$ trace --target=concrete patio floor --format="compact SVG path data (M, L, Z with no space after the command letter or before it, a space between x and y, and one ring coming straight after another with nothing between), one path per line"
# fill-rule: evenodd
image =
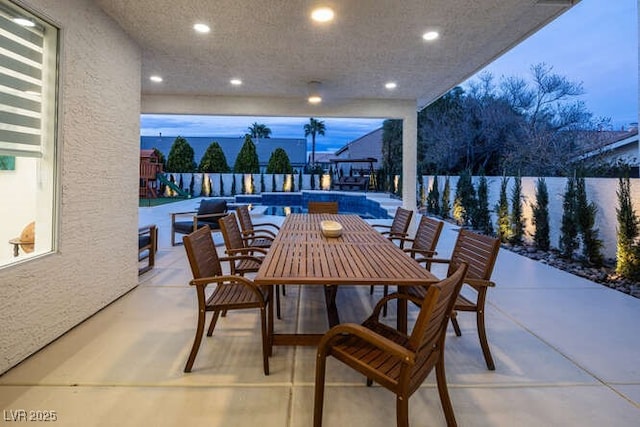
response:
M62 426L239 426L286 427L311 426L316 351L312 348L276 347L270 360L271 375L263 376L257 311L233 312L219 322L213 337L203 339L192 373L182 372L193 340L197 314L195 291L187 285L191 276L183 247L170 247L169 212L188 210L197 204L196 199L178 203L140 210L139 224L156 223L160 231L160 244L155 268L142 276L138 287L39 352L0 377L0 407L4 410L2 424L12 425L12 410L53 410ZM502 249L492 276L497 285L489 294L486 316L489 340L497 370L487 371L478 342L474 316L463 312L459 317L463 335L457 338L449 327L446 346L446 367L449 390L459 426L637 426L640 422L640 300ZM326 426L395 426L395 397L380 386L366 387L363 377L331 359L328 365L324 414ZM287 286L287 295L282 298L283 318L276 321L275 329L320 332L326 328L322 289ZM409 401L411 426L445 426L433 373ZM341 287L337 299L343 321L361 322L381 294L380 286L373 297L365 287ZM446 224L438 246L439 255L445 257L451 252L456 236L455 228ZM387 320L396 321L392 308ZM278 217L263 217L271 221L283 221ZM388 201L390 210L399 202Z

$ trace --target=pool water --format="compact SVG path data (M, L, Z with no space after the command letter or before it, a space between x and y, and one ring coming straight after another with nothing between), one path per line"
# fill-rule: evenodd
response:
M287 216L292 213L305 213L308 211L300 206L267 206L264 211L264 215ZM379 218L369 213L355 212L339 212L346 214L355 214L359 216L364 219L376 219Z

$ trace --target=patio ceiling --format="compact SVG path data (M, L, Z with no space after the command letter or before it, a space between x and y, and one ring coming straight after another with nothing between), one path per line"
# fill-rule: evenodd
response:
M142 95L187 95L306 98L309 81L320 81L324 100L416 100L418 107L425 106L533 33L577 2L570 0L365 0L333 1L289 0L97 0L98 4L142 47ZM309 20L311 10L318 5L329 5L335 12L335 18L331 23L318 24ZM198 34L192 28L197 21L208 24L212 30L207 34ZM423 41L422 34L430 30L437 30L441 36L433 42ZM163 77L163 83L153 83L148 79L153 73ZM395 90L385 90L385 83L391 81L398 83ZM243 84L237 87L230 84L231 78L242 78Z

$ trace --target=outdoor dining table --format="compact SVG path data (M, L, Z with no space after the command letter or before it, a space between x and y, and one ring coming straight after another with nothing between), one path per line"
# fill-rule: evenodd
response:
M397 285L399 289L403 286L438 282L437 278L369 224L357 215L335 214L290 214L286 218L271 247L254 279L255 284L266 285L272 302L275 285L303 285L308 286L339 285ZM316 345L322 335L301 333L287 334L274 334L273 317L273 304L269 304L268 332L270 345ZM326 237L321 231L321 222L326 220L339 222L342 226L342 234L338 237ZM406 300L398 300L398 327L402 332L407 330L407 307ZM328 317L330 326L339 322L336 307L327 300Z

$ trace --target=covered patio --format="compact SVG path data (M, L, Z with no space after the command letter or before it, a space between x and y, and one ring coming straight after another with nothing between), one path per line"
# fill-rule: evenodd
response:
M60 425L244 426L259 423L264 426L309 426L312 421L315 349L310 347L277 347L270 359L271 375L263 376L260 353L259 317L256 311L233 312L221 320L213 336L204 340L191 374L182 372L193 338L196 319L195 290L187 285L191 276L183 247L171 247L166 229L170 211L190 208L196 201L140 209L140 223L154 222L162 229L156 267L141 277L139 286L0 378L0 406L6 409L56 410ZM462 313L459 317L463 335L457 338L449 327L445 355L450 394L458 423L462 426L603 426L635 426L640 415L640 371L637 364L640 345L636 328L640 320L640 300L531 260L502 249L493 274L497 286L489 292L487 315L488 335L497 370L487 371L477 340L474 316ZM325 400L325 425L384 427L395 424L394 396L380 386L366 387L364 378L330 359ZM288 287L283 302L283 319L275 321L278 329L321 332L326 326L322 289ZM432 374L409 402L411 425L445 425ZM365 288L345 287L339 292L338 305L344 321L360 322L381 295L381 286L372 297ZM454 226L446 225L437 250L445 258L452 249L456 234ZM396 313L392 307L387 320L393 324ZM282 221L282 217L263 217L271 221ZM393 209L395 201L388 200L388 209Z

